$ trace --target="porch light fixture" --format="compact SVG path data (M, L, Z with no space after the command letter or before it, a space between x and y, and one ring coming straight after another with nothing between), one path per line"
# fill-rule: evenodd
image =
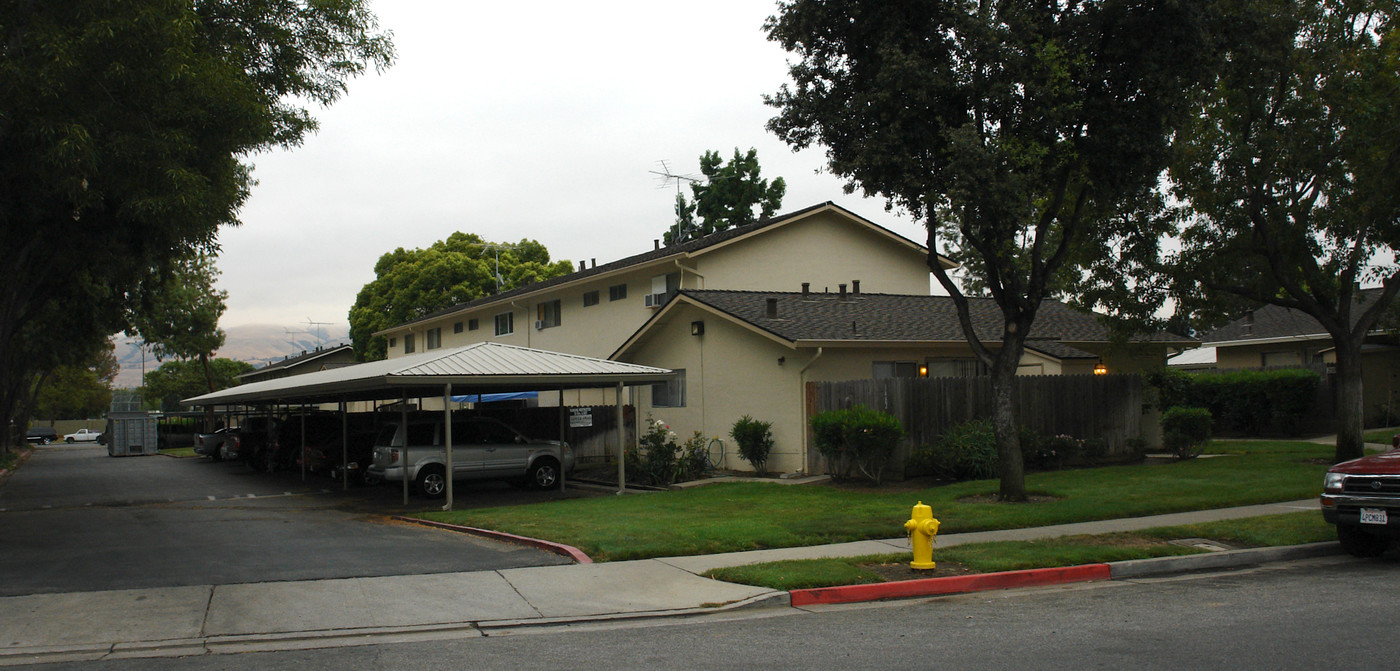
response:
M691 321L691 336L703 336L705 328L704 330L705 325L703 321L697 321Z
M918 376L921 378L927 378L929 374L929 369L927 364L920 364L918 371Z
M1105 364L1100 360L1096 365L1093 370L1093 375L1104 375L1108 373L1108 370Z

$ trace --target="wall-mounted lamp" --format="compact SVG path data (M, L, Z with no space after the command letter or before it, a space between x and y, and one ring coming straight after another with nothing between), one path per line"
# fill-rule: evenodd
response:
M782 366L785 362L786 358L785 356L780 356L777 360L778 365Z
M1108 373L1108 370L1105 364L1100 360L1095 366L1093 370L1093 375L1104 375Z
M921 378L927 378L929 374L929 369L927 364L920 364L918 371L918 376Z
M703 336L705 329L705 325L703 321L693 321L691 324L691 336Z

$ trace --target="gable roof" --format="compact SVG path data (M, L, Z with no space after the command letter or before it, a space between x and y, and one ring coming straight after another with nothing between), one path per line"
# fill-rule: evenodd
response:
M852 293L842 300L838 294L707 290L681 290L677 297L614 352L614 358L631 347L652 324L683 301L730 318L772 338L789 344L888 343L892 342L927 343L966 343L954 302L949 296ZM1025 346L1060 359L1097 357L1066 343L1107 343L1110 339L1108 328L1097 315L1077 310L1061 302L1048 299L1042 303ZM970 314L977 337L988 344L1000 342L1003 322L1000 310L993 299L969 298ZM1195 344L1195 340L1162 331L1137 339L1141 342ZM776 317L768 317L768 300L776 301Z
M672 259L697 256L750 236L764 233L801 220L822 211L833 211L897 243L924 254L929 253L925 247L829 201L788 213L776 215L751 224L722 231L682 243L661 247L615 261L466 302L378 331L373 335L380 335L457 313L543 291ZM948 267L955 266L951 260L939 254L940 260Z
M1313 317L1300 310L1273 305L1266 305L1249 312L1232 322L1201 337L1200 342L1211 345L1231 346L1278 339L1331 339L1326 329ZM1372 306L1384 290L1380 288L1362 289L1358 295L1359 300L1352 310L1353 320Z
M260 377L284 369L288 369L304 365L339 352L348 350L353 351L353 346L349 344L342 344L333 347L321 348L308 352L304 351L299 355L285 358L249 372L235 376L239 379L253 377ZM335 364L325 364L330 367Z

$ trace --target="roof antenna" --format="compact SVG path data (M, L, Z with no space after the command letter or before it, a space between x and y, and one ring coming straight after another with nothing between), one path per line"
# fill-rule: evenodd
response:
M692 184L705 181L705 178L690 174L673 173L665 160L659 160L660 171L652 170L651 173L660 177L658 188L664 188L674 181L677 191L677 204L676 208L678 219L682 204L683 197L681 187L684 181ZM686 226L678 222L671 244L684 242L692 238L696 233L693 222L691 222L691 226Z

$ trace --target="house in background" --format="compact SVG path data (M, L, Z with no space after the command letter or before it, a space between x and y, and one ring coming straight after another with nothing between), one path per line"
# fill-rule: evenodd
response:
M1323 368L1335 364L1336 360L1332 338L1314 318L1298 310L1270 305L1249 312L1232 322L1201 337L1202 348L1213 348L1215 352L1215 370L1297 367ZM1400 410L1400 336L1391 328L1377 328L1369 334L1362 350L1363 400L1368 424L1381 421L1383 413L1393 418ZM1352 314L1357 314L1369 308L1381 294L1381 288L1363 290Z
M695 431L722 437L744 413L773 423L777 445L768 468L780 471L805 470L805 419L801 393L802 382L908 375L957 376L982 374L963 336L950 298L932 296L928 249L829 202L668 247L655 242L652 250L607 264L582 263L578 272L465 303L376 333L386 338L389 358L445 347L494 342L674 369L678 373L671 382L633 390L639 413L666 420L683 439ZM1106 330L1094 315L1077 312L1057 302L1044 303L1020 367L1023 374L1088 374L1102 361L1113 372L1131 372L1165 364L1167 342L1144 342L1110 352ZM608 389L541 395L539 404L606 405L615 401ZM1001 331L999 311L988 301L975 301L977 326L986 342L994 343ZM940 255L944 269L955 265Z
M351 365L355 363L353 347L347 343L331 347L318 347L314 350L304 351L299 355L286 357L250 372L237 376L240 384L245 384L264 381Z
M952 299L946 296L874 294L857 289L838 293L684 290L616 351L610 358L676 370L675 381L657 385L650 398L643 396L640 410L668 423L682 438L697 430L708 436L725 436L735 420L745 415L773 423L775 443L769 466L775 470L805 470L811 462L808 452L805 383L889 377L960 377L987 373L967 342ZM1108 330L1098 317L1049 300L1043 302L1025 347L1018 372L1023 375L1090 375L1099 364L1114 373L1136 372L1164 365L1168 349L1194 345L1192 339L1163 333L1126 345L1111 346ZM996 349L1003 324L999 309L991 299L970 299L974 327L983 342Z

